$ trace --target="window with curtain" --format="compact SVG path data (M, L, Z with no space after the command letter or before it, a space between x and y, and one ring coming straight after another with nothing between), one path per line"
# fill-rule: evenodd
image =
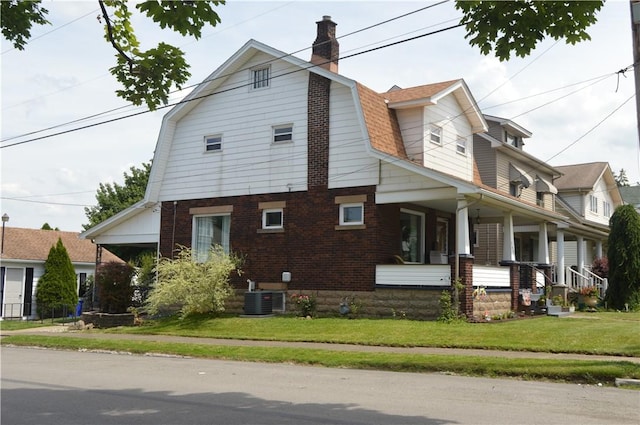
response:
M402 257L405 262L414 263L424 263L424 214L407 210L401 210L400 218L401 232L401 241Z
M208 258L211 247L218 245L222 247L227 254L230 249L229 242L230 215L211 215L209 216L195 216L194 219L192 249L193 258L198 262L205 262Z

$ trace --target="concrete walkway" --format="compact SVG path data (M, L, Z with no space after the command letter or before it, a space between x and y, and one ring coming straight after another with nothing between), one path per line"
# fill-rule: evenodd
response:
M323 350L355 352L370 352L433 355L458 355L515 358L557 359L574 360L619 361L625 361L640 364L640 357L630 357L576 354L520 351L508 351L473 349L422 347L395 347L304 342L262 341L173 336L167 335L115 334L89 330L78 331L69 329L69 326L58 325L53 326L10 331L0 329L0 336L23 334L32 335L58 335L67 337L118 340L153 341L192 344L227 346L287 347Z

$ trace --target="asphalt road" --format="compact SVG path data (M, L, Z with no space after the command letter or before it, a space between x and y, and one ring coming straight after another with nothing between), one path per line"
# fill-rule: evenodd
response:
M196 359L156 356L152 357L109 353L61 351L29 348L1 347L1 424L223 424L430 424L588 424L640 424L640 391L606 387L424 374L400 373Z

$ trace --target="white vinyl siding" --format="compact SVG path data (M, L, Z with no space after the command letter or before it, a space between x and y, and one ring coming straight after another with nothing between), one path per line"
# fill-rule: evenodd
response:
M230 75L214 96L203 98L197 106L177 122L159 195L160 200L170 200L191 199L306 190L307 168L306 157L307 143L272 143L274 123L292 123L294 140L299 136L306 140L307 126L307 106L308 72L296 72L282 78L271 78L269 90L224 90L246 84L249 72L240 72ZM203 135L224 133L224 149L216 155L204 154L201 142ZM257 54L243 65L248 68L274 59L266 54ZM290 68L284 62L276 61L271 64L272 76L281 73Z
M371 185L375 185L378 181L378 161L369 154L367 150L365 135L361 129L352 94L351 89L332 81L330 95L330 140L328 186L330 188L354 187Z
M449 95L438 101L436 105L429 106L424 108L424 118L425 126L423 162L425 167L449 174L469 181L473 181L473 155L472 144L467 145L467 155L460 155L457 150L457 138L462 137L469 138L472 134L471 126L467 119L465 114L453 95ZM443 142L441 146L434 144L431 140L431 126L438 126L442 128L441 138Z
M411 109L401 109L396 111L396 116L397 116L406 152L410 160L417 162L422 164L424 151L423 140L425 133L423 119L424 119L423 108L413 108Z

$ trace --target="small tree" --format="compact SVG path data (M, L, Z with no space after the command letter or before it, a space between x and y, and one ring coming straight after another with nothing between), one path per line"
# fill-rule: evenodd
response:
M138 256L136 260L136 281L134 288L133 306L137 308L143 306L155 282L156 276L156 257L154 253L147 252Z
M606 295L605 300L609 306L618 309L624 309L626 303L633 309L640 309L640 216L635 210L634 205L623 205L616 209L610 220L610 233L608 241L609 285Z
M135 273L135 269L127 263L109 262L99 265L96 276L96 284L98 292L98 300L101 311L115 314L126 313L132 302L134 288L132 285L132 279Z
M240 267L241 261L239 257L225 253L221 246L216 246L211 249L208 261L200 263L193 260L191 248L180 247L176 259L162 258L157 265L158 279L156 285L150 292L146 305L150 314L156 314L161 311L177 309L182 317L198 313L218 313L224 311L226 300L234 293L229 281L229 274Z
M58 314L63 313L63 310L66 306L68 312L73 312L78 300L76 284L76 274L67 251L60 238L54 247L53 245L50 250L44 266L44 273L38 282L36 293L37 312L40 318L44 318L56 315L56 309Z

